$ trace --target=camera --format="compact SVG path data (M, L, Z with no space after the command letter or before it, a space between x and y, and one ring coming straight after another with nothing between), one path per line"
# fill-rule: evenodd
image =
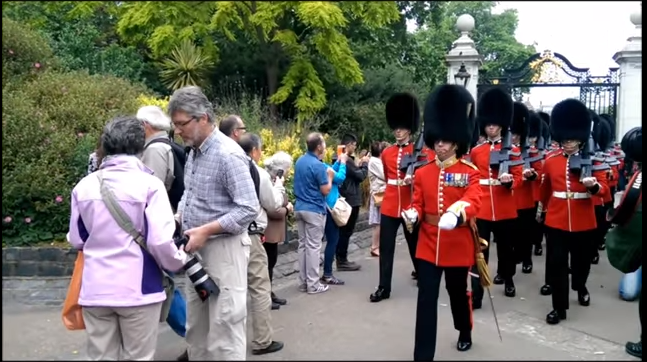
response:
M220 294L220 290L217 284L212 280L204 269L196 255L192 253L187 253L187 261L183 267L199 297L204 303L212 294L216 297ZM188 236L183 235L174 239L175 244L178 248L183 245L186 246L189 240Z

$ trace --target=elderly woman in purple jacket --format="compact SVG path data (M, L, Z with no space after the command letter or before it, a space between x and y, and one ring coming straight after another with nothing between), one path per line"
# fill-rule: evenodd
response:
M157 342L158 329L162 303L166 298L162 282L161 268L174 271L181 269L186 260L186 254L175 246L173 239L175 224L171 207L164 185L141 162L138 157L144 149L144 127L142 122L133 117L114 119L106 125L101 136L103 159L98 171L86 176L74 187L71 197L71 216L68 240L72 246L84 252L84 265L79 303L83 308L83 315L88 337L87 356L89 360L153 360ZM131 220L134 226L144 237L148 252L143 250L133 239L113 218L101 199L99 175L113 192L118 203Z

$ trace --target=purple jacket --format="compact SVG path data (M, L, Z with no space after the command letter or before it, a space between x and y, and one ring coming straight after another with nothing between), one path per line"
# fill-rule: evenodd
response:
M101 198L99 181L96 172L83 178L72 191L70 227L67 239L73 247L83 251L85 259L79 303L82 306L126 307L152 304L166 300L162 284L162 276L158 264L168 270L176 271L182 268L186 255L175 246L172 239L175 228L173 212L163 183L157 178L135 156L119 155L104 159L99 172L103 174L104 182L113 190L120 205L130 217L135 228L142 233L152 257L141 249L131 236L118 225L109 212Z

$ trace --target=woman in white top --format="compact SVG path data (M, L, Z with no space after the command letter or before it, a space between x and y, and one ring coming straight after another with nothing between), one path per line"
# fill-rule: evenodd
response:
M385 147L385 143L376 141L371 144L371 156L368 163L368 174L370 186L369 219L369 224L372 229L372 236L371 255L375 257L379 257L379 244L380 222L380 205L386 188L386 184L382 160L380 158L382 151ZM380 202L376 205L376 198Z

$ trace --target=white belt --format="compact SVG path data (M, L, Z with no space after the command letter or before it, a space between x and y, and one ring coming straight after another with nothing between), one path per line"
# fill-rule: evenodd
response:
M500 181L495 179L480 179L479 182L480 185L491 186L498 186L502 185Z
M591 195L585 192L558 192L556 191L552 193L555 198L564 199L589 199Z
M397 186L404 186L406 185L403 179L388 179L387 182L388 185Z

